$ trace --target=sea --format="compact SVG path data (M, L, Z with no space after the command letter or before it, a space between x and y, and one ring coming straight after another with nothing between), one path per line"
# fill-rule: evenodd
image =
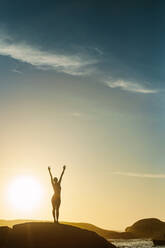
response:
M152 241L148 239L130 239L126 240L122 239L110 239L112 240L108 240L117 247L122 248L131 248L129 247L136 248L148 248L155 247L155 248L157 247L161 248L165 248L165 246L154 246Z

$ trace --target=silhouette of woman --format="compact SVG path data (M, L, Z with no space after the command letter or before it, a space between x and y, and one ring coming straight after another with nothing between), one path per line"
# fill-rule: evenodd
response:
M55 223L57 221L58 224L59 214L59 210L61 202L61 182L64 172L66 168L65 164L63 167L63 170L59 180L57 179L59 178L55 177L53 178L51 171L51 169L49 166L48 169L51 179L51 182L53 187L54 193L51 200L52 204L52 212L54 220Z

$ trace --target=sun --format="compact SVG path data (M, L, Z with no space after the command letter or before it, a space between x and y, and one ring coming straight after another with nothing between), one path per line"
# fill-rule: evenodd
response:
M8 194L9 198L8 198L10 206L12 207L19 210L19 211L24 212L32 211L34 209L39 207L40 205L41 200L42 196L42 188L40 184L37 180L37 179L30 176L21 176L19 177L14 179L9 186L9 190Z

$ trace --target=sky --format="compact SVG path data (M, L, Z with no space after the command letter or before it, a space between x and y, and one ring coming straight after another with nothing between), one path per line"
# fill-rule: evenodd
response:
M65 221L88 222L107 229L122 230L139 219L153 217L165 220L164 212L165 200L165 171L164 166L165 128L165 90L164 86L165 74L165 48L164 15L165 5L164 1L130 0L89 1L66 0L14 1L0 0L0 109L1 117L0 128L1 132L0 145L0 178L1 184L0 193L1 219L31 218L36 219L52 219L50 198L53 193L47 169L50 165L54 175L59 176L63 165L67 166L62 185L62 200L60 218ZM41 183L43 190L43 200L36 210L25 214L17 210L7 202L9 184L20 175L34 176Z

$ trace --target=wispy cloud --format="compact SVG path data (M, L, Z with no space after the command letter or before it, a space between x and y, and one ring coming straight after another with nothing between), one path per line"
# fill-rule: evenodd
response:
M145 178L165 178L165 174L158 174L144 173L140 173L126 172L113 172L113 174L124 176L134 177Z
M78 112L75 112L71 113L71 116L76 117L81 117L82 115L82 113Z
M107 80L106 79L105 83L108 87L113 88L119 88L125 91L136 92L136 93L151 94L158 93L158 90L154 89L149 89L142 85L141 84L128 81L120 80L115 81Z
M11 71L15 73L22 74L23 74L23 72L17 69L12 69Z
M42 70L54 70L62 72L73 75L86 75L91 74L92 70L92 65L96 64L98 60L90 58L86 56L84 57L80 55L62 55L55 52L51 52L43 51L40 49L36 47L31 46L25 43L16 43L11 39L5 36L0 35L0 55L7 56L8 56L16 60L23 62L28 63Z
M27 63L41 70L52 70L72 75L79 76L92 75L98 79L101 83L105 83L107 87L114 88L119 88L122 90L131 92L135 93L150 94L158 93L160 90L147 88L145 85L135 82L123 80L115 80L110 78L103 82L102 76L104 72L104 69L99 69L99 66L96 65L102 62L94 55L90 55L85 52L81 52L80 54L67 55L69 54L61 54L56 51L46 51L41 49L41 48L30 45L25 42L17 42L9 35L4 32L0 30L0 55L10 57L20 62ZM100 48L96 47L92 49L94 49L99 55L103 55L103 51ZM20 74L22 74L21 70L14 69L13 72Z
M94 49L99 55L103 55L103 52L100 48L96 47Z

